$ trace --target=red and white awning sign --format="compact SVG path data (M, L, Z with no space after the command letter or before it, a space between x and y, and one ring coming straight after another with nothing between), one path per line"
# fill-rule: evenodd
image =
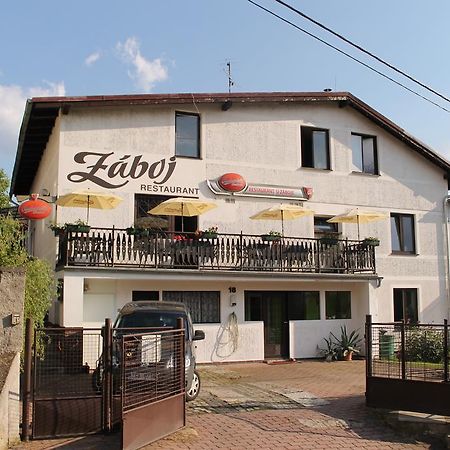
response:
M309 187L292 187L273 185L250 183L246 182L241 175L234 173L227 173L214 180L207 180L207 184L211 191L217 195L232 196L255 197L272 198L288 200L296 200L303 201L308 200L312 197L313 189Z

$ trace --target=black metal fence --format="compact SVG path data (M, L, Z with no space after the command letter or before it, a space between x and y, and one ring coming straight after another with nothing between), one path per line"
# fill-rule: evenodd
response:
M88 232L67 231L59 237L59 249L57 265L62 266L105 267L138 267L167 269L174 268L186 268L291 272L376 273L375 248L364 241L310 239L309 238L260 236L239 234L216 234L212 236L199 236L193 233L150 232L146 230L144 234L130 234L124 229L91 228Z
M122 336L122 351L124 356L122 360L122 400L123 410L127 411L152 401L157 401L172 395L176 395L184 392L184 364L182 367L184 350L183 343L183 330L163 331L152 334L134 334Z
M448 399L450 395L449 370L449 329L447 320L442 324L408 324L404 322L384 323L371 323L371 316L367 316L366 325L366 397L368 406L399 409L406 409L441 414L450 414L450 406Z
M184 335L183 322L180 318L176 329L111 329L111 322L108 318L104 328L44 328L33 331L31 321L27 322L24 374L22 439L80 435L112 430L114 426L122 424L122 434L129 444L123 448L133 448L134 437L139 436L142 445L161 436L160 432L163 428L166 434L183 425L185 420L184 405L185 388L184 361ZM158 419L154 417L156 403L160 407L165 400L169 406L158 412ZM146 433L137 432L142 423L143 416L146 421ZM171 415L164 428L159 423L167 414Z

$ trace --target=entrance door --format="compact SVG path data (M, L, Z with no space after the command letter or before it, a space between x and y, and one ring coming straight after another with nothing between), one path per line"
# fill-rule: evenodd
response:
M245 292L245 302L246 308L245 315L245 319L251 321L264 321L264 354L265 358L287 358L289 355L289 324L287 314L287 292L281 292L261 291L263 292Z

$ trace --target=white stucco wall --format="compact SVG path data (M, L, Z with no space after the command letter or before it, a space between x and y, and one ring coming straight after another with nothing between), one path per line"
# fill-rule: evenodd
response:
M4 383L0 392L0 450L5 450L14 446L20 441L20 417L21 413L20 388L20 352L18 352L12 360L5 377Z
M359 321L368 312L373 313L376 320L393 321L393 287L418 288L419 320L426 322L441 322L447 315L445 280L445 247L442 200L447 193L447 181L442 177L444 172L354 110L326 104L236 104L226 112L221 111L219 105L196 105L201 115L201 158L197 160L178 158L173 174L165 186L169 188L199 189L198 195L217 201L218 208L199 217L199 227L218 226L221 233L261 234L272 229L281 229L280 222L248 220L251 215L280 201L267 199L234 198L234 204L214 195L208 188L204 180L216 178L227 172L239 172L248 182L313 188L315 194L305 205L319 215L336 215L354 207L379 211L414 214L417 255L391 255L391 233L389 220L360 225L361 236L378 236L382 243L377 249L377 271L382 280L379 286L366 282L351 287L357 299ZM68 180L69 173L89 170L95 159L87 159L85 165L74 162L74 157L81 152L112 153L96 174L105 178L114 161L129 161L138 156L150 163L165 159L165 170L175 147L174 119L176 110L198 112L194 106L185 105L181 108L158 106L88 108L72 107L68 114L60 117L59 145L51 139L44 158L53 161L51 157L59 146L58 168L49 170L53 181L56 174L58 195L81 189L113 192L125 199L117 209L110 211L91 210L90 225L102 227L126 227L134 222L134 194L147 192L155 184L146 176L136 179L113 177L113 183L129 181L118 189L100 187L91 181L75 183ZM128 281L121 279L114 288L94 287L85 293L79 282L69 279L64 307L64 324L85 323L93 326L101 323L101 312L112 314L131 298L131 290L140 285L165 290L167 281L137 279L130 276ZM329 129L331 171L302 168L300 129L303 125ZM379 175L352 173L351 132L375 135L377 140ZM219 287L225 299L229 284L238 286L241 293L245 289L324 289L320 280L302 283L300 274L297 285L275 277L256 283L230 279ZM304 339L306 335L325 336L330 324L326 322L316 325L297 323L290 324L301 336L292 348L299 355L310 354L314 345ZM313 237L313 217L306 217L293 221L285 221L285 235ZM56 221L62 223L87 217L84 209L58 208ZM341 226L342 237L357 239L357 227L353 223ZM175 274L172 281L181 289L195 290L192 283L185 283ZM200 290L217 289L204 279L194 285ZM228 302L222 299L222 321L232 312ZM242 294L235 311L243 325ZM37 251L50 254L52 245L43 244ZM45 180L45 167L41 164L38 180ZM117 274L108 274L111 283L120 278ZM213 326L208 326L209 336L217 332ZM199 352L209 355L211 349L199 348ZM84 277L93 278L87 269ZM35 182L44 187L44 181Z
M161 300L163 291L220 291L220 323L196 323L193 328L205 331L206 339L195 343L198 362L226 362L264 359L264 331L262 322L250 322L245 320L245 304L244 300L246 291L320 291L320 320L290 321L290 357L295 358L306 358L317 357L317 347L322 346L324 337L328 337L330 332L338 332L341 325L347 325L348 330L359 329L363 335L365 315L369 312L370 294L369 282L363 280L345 282L318 280L308 282L295 280L247 280L217 279L212 281L206 280L159 280L154 277L151 281L142 274L135 274L133 278L127 279L126 273L118 276L110 272L107 278L83 278L83 274L79 272L66 277L70 283L65 283L70 291L70 301L64 300L66 314L70 314L70 326L79 326L99 328L104 324L104 318L108 317L114 320L119 309L132 299L132 290L159 291ZM326 320L325 291L351 291L351 320ZM237 288L232 298L236 305L231 306L229 286ZM236 314L237 326L232 322L231 313ZM73 291L78 288L78 293Z
M56 221L56 206L52 203L58 194L58 168L61 157L59 152L60 148L60 119L57 118L55 124L44 152L35 178L32 184L31 193L38 193L42 199L50 202L53 206L52 213L48 218L41 220L30 221L30 232L32 236L33 253L46 260L53 265L55 261L56 249L56 239L48 226ZM44 196L43 193L48 193L48 196Z

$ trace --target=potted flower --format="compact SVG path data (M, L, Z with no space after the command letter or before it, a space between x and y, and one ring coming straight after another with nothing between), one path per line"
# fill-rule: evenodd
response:
M205 239L216 239L218 236L218 227L216 226L212 226L201 232L201 237Z
M66 231L71 232L88 233L90 230L90 226L85 222L81 220L78 220L72 223L66 223L64 227L65 227Z
M336 245L338 242L338 238L336 234L330 233L326 233L328 234L325 234L319 238L320 243L326 245Z
M144 237L149 235L149 229L145 228L132 226L133 227L130 227L126 228L126 231L127 235L131 236L132 235L138 237Z
M58 225L53 223L49 225L49 227L53 232L55 237L62 236L65 234L66 230L65 226L63 225Z
M272 230L267 234L265 234L261 235L262 240L267 241L277 241L281 239L282 235L281 233L277 231Z
M374 246L372 247L378 246L380 245L380 241L378 238L374 237L368 237L364 238L363 242L362 242L364 246Z
M334 334L330 332L330 335L334 340L335 347L340 357L346 361L351 361L354 353L359 353L360 349L358 347L362 340L356 330L353 331L349 334L347 334L346 326L345 325L341 327L341 335L338 339Z

